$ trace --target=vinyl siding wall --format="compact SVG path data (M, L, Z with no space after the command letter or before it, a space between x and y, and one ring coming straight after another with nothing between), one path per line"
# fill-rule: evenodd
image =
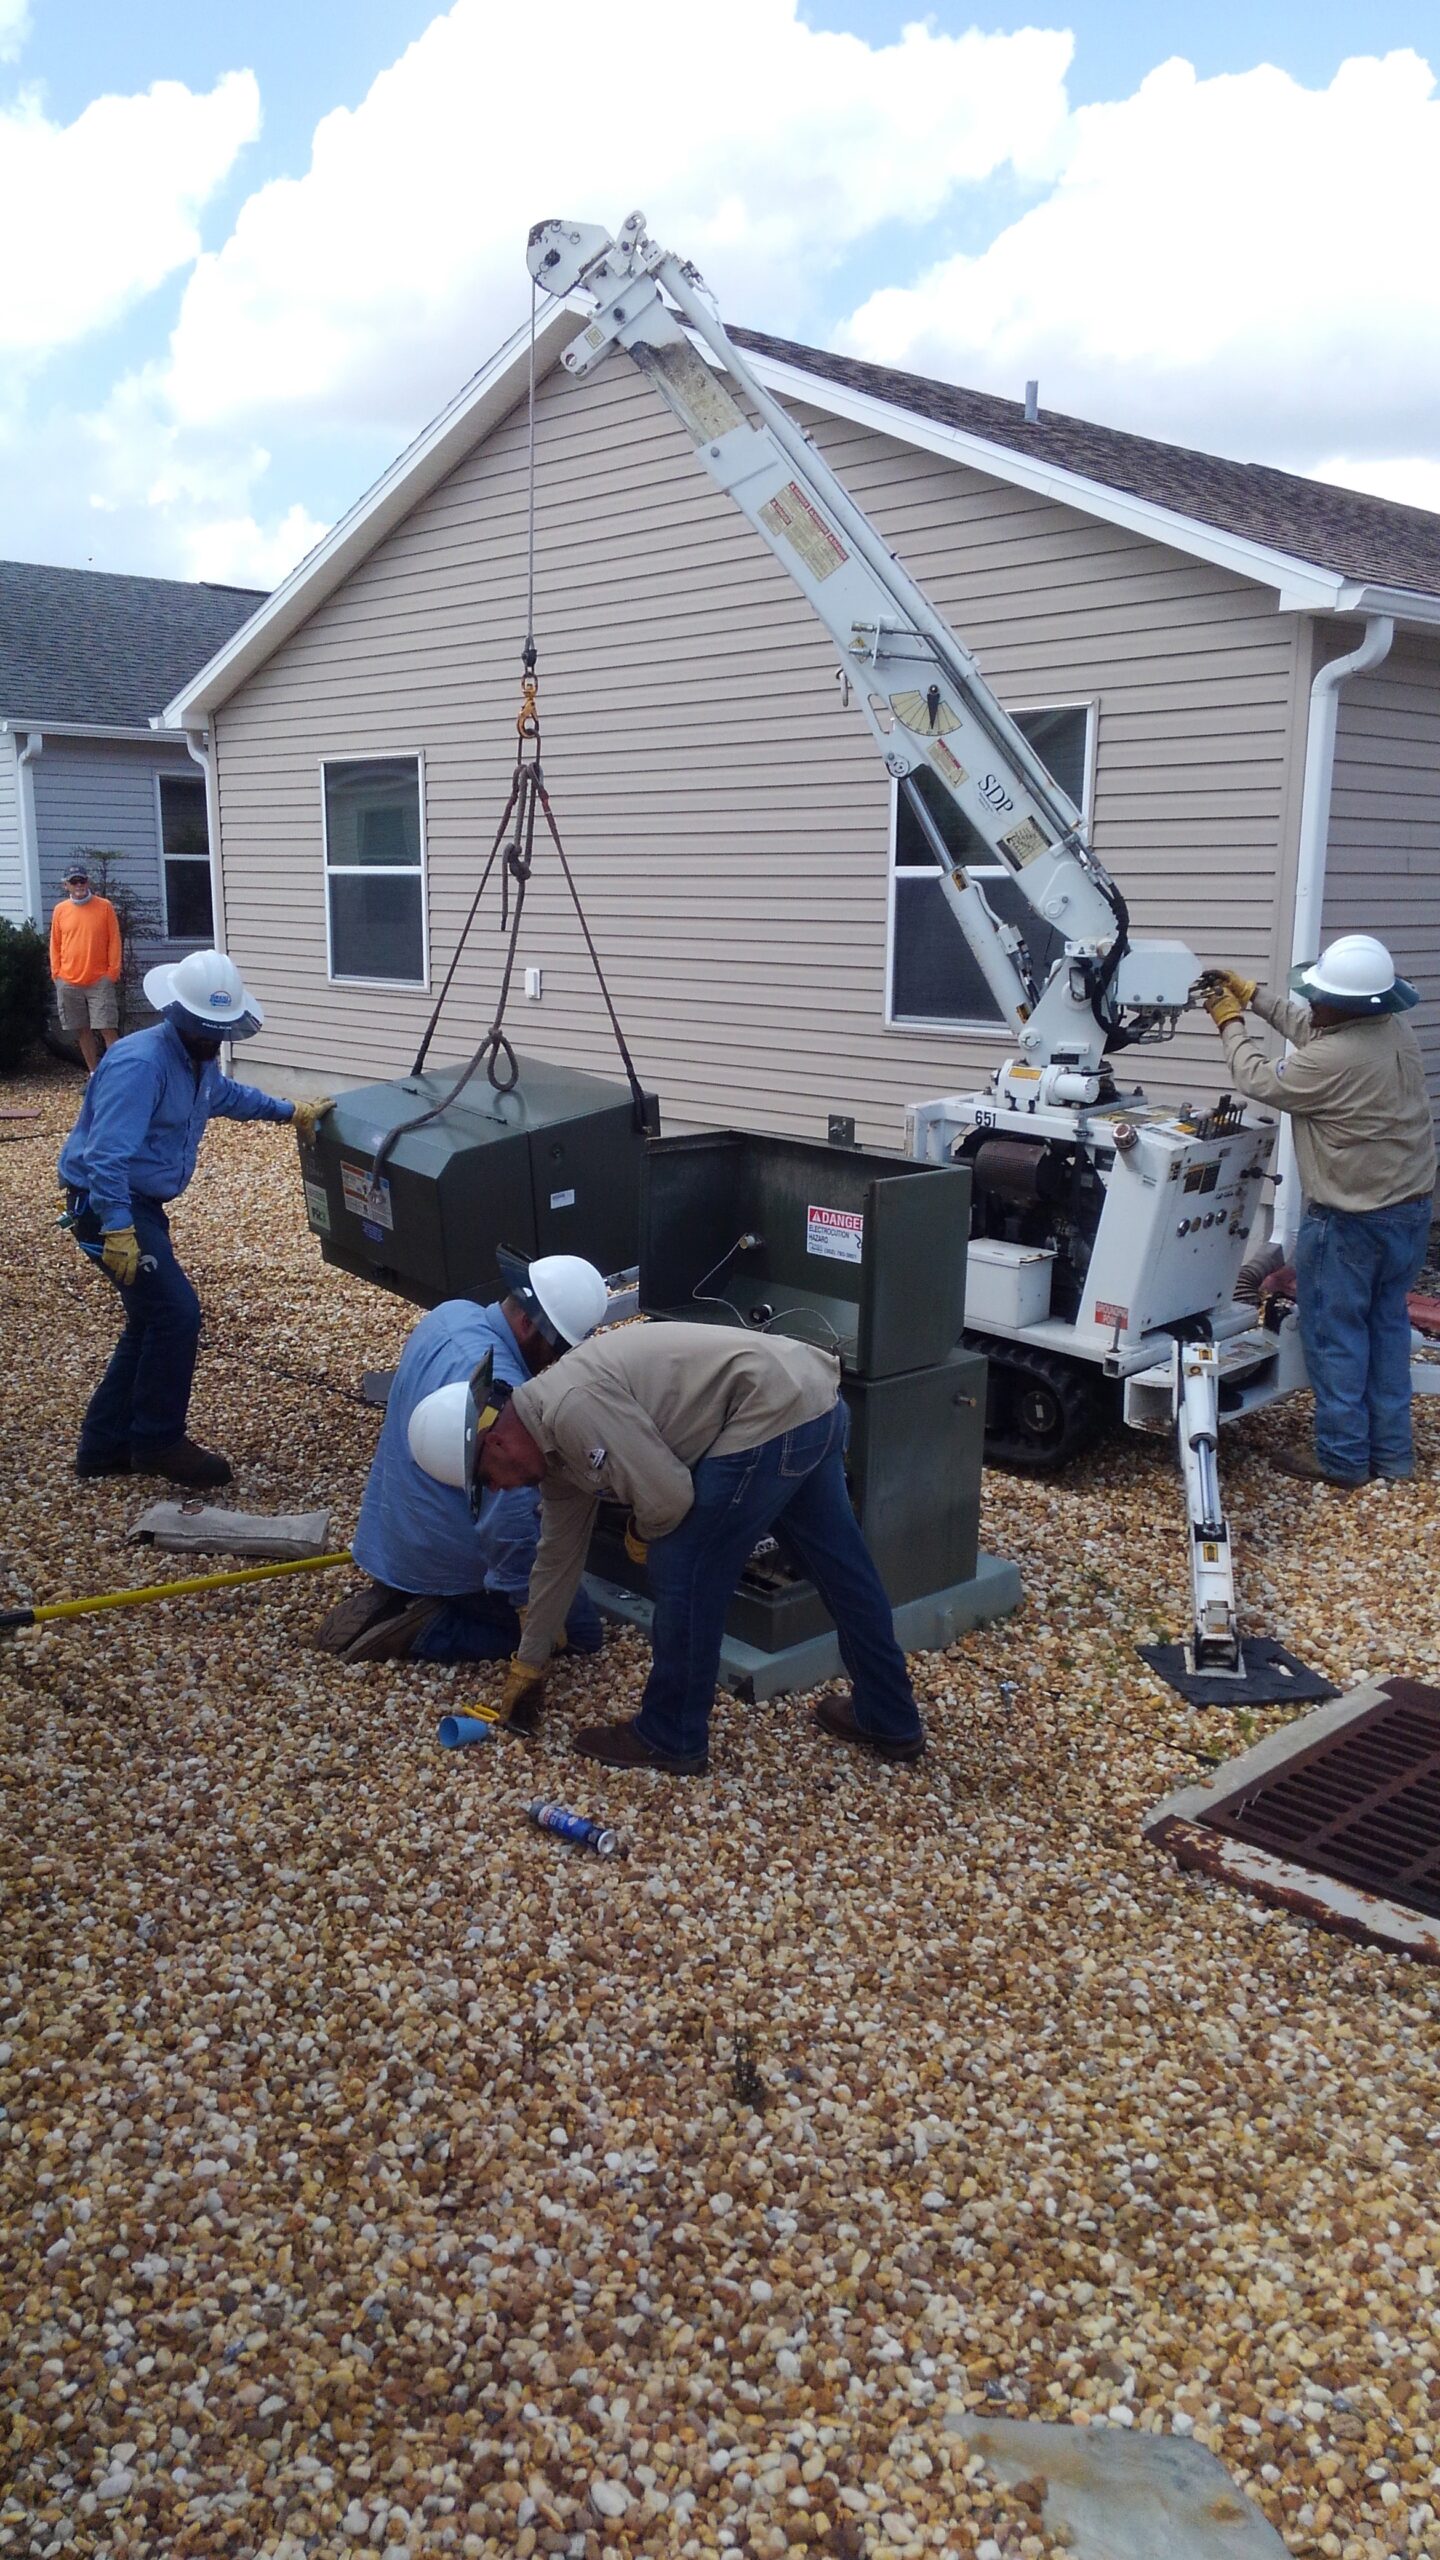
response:
M1417 985L1423 1001L1413 1020L1426 1055L1432 1093L1440 1105L1440 642L1400 633L1383 665L1343 686L1340 696L1324 908L1324 935L1363 931L1379 935L1390 948L1400 971Z
M20 846L18 793L19 783L14 735L7 731L0 732L0 917L18 925L29 921Z
M587 385L553 373L539 397L536 603L548 783L631 1046L671 1125L747 1124L822 1134L829 1110L855 1111L864 1139L899 1144L905 1101L974 1082L1005 1053L1007 1037L883 1027L891 789L858 714L839 707L833 645L738 514L705 480L683 435L638 377L618 363ZM801 412L825 452L1012 704L1094 699L1098 706L1094 840L1123 883L1138 934L1184 934L1203 957L1270 971L1278 950L1276 879L1292 858L1291 730L1300 675L1296 622L1242 579L841 421ZM379 1077L407 1067L429 1009L420 993L326 984L320 757L425 751L432 979L446 964L509 787L525 604L525 432L519 413L496 430L215 717L229 942L268 1008L254 1068ZM520 1050L602 1070L614 1051L555 864L542 852L526 910L520 961L544 967L544 1001L514 1000L508 1024ZM433 1055L465 1056L489 1022L499 974L497 911L464 958ZM1153 1089L1174 1095L1218 1086L1221 1055L1204 1022L1144 1061Z
M162 772L203 779L186 751L118 741L78 740L47 735L42 753L32 761L43 904L46 918L65 891L63 873L77 851L112 852L121 856L125 881L161 926L164 916L156 774ZM193 944L167 942L158 930L142 939L147 962L182 953Z

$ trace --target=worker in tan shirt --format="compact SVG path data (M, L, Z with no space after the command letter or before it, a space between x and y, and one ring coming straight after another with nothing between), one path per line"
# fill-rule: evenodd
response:
M87 865L76 859L65 875L68 894L53 910L50 938L50 962L61 1029L76 1035L88 1072L93 1072L102 1054L119 1037L118 991L123 955L118 919L112 902L92 890Z
M852 1690L822 1699L815 1713L822 1730L888 1760L916 1760L926 1747L921 1722L883 1586L851 1507L843 1463L848 1424L835 1357L803 1342L701 1324L663 1323L624 1327L582 1343L506 1399L486 1378L440 1389L416 1407L410 1423L411 1455L440 1480L472 1488L541 1485L542 1526L521 1642L506 1683L505 1710L522 1731L537 1728L549 1656L579 1586L600 1499L629 1505L631 1554L647 1558L653 1601L653 1662L638 1717L582 1730L575 1748L607 1766L700 1774L708 1765L708 1730L728 1600L755 1545L769 1534L811 1580L834 1619Z
M1349 935L1291 977L1295 1001L1260 995L1254 982L1226 972L1203 981L1206 1006L1221 1032L1232 1082L1248 1098L1291 1114L1304 1207L1295 1254L1300 1328L1315 1402L1314 1447L1274 1451L1271 1461L1288 1473L1345 1487L1413 1475L1408 1298L1427 1256L1437 1172L1434 1122L1419 1044L1403 1015L1419 1001L1383 944L1368 935ZM1294 1044L1290 1054L1274 1061L1243 1019L1248 1009Z

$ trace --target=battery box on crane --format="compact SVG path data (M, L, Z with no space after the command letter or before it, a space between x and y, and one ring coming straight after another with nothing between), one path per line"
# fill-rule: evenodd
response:
M640 1307L650 1317L712 1322L797 1337L838 1351L852 1426L846 1467L857 1516L893 1606L968 1582L976 1573L986 1374L985 1358L961 1346L971 1189L969 1168L923 1165L900 1155L738 1131L652 1140L644 1152L640 1220ZM727 1612L727 1634L770 1654L824 1632L832 1622L812 1585L789 1569L778 1549L763 1545L752 1558ZM589 1558L593 1572L623 1589L644 1594L645 1576L625 1554L619 1526L602 1517Z
M321 1123L301 1158L308 1218L324 1260L426 1307L463 1295L487 1302L497 1291L496 1250L501 1245L526 1255L568 1252L583 1255L607 1275L633 1267L637 1260L644 1139L629 1090L620 1080L523 1059L516 1088L502 1095L477 1075L439 1118L398 1136L375 1180L375 1153L389 1133L433 1108L457 1080L458 1066L346 1091ZM646 1096L652 1127L659 1108Z

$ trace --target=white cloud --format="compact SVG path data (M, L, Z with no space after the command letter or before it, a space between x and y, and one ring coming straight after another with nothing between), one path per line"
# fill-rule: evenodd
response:
M360 107L332 112L317 128L309 172L264 186L245 204L224 247L200 260L187 288L173 342L167 389L176 417L203 426L286 415L327 422L365 419L408 430L440 404L524 313L523 251L530 221L556 212L617 222L641 201L657 234L705 264L731 313L799 314L816 306L817 284L857 242L888 222L921 227L942 212L958 190L1006 167L1037 177L1047 173L1065 115L1064 79L1072 44L1064 32L950 36L917 24L883 47L802 24L794 0L730 0L721 21L700 12L666 12L664 37L599 43L592 0L553 0L539 39L534 18L487 0L460 0L375 82Z
M5 292L0 298L0 347L31 361L112 322L199 254L198 215L259 128L259 92L252 73L227 73L207 95L196 95L177 82L158 82L142 95L98 98L68 127L49 122L33 92L0 113L0 236L10 244ZM9 24L20 24L11 5Z
M29 0L0 0L0 63L15 60L22 50L30 31L30 11Z
M1313 467L1325 452L1356 456L1356 467L1440 451L1440 108L1431 69L1412 52L1344 62L1327 88L1310 91L1274 67L1202 80L1181 60L1156 68L1129 99L1078 109L1059 145L1054 187L979 254L945 259L910 285L871 295L839 335L847 350L1019 397L1026 378L1038 375L1045 406L1244 456Z

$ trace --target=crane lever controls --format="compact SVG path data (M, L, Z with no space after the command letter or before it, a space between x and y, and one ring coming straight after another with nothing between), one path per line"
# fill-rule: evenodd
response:
M935 860L941 891L1015 1046L984 1088L910 1106L905 1144L921 1161L969 1163L974 1179L966 1331L991 1360L987 1450L1035 1473L1061 1464L1095 1434L1116 1401L1137 1428L1175 1428L1191 1523L1193 1668L1244 1673L1217 1459L1219 1419L1305 1382L1295 1328L1272 1335L1234 1302L1234 1287L1274 1147L1274 1123L1250 1120L1230 1095L1205 1112L1157 1104L1115 1079L1119 1053L1170 1038L1195 997L1202 964L1181 940L1131 941L1125 898L1090 844L1083 816L987 684L974 659L727 332L696 268L657 245L637 212L613 235L602 226L548 219L531 230L527 262L538 287L590 314L560 361L576 378L623 352L682 425L712 483L732 500L810 604L838 650L841 703L857 705ZM1056 957L1038 982L1023 933L992 906L969 865L1003 871Z

